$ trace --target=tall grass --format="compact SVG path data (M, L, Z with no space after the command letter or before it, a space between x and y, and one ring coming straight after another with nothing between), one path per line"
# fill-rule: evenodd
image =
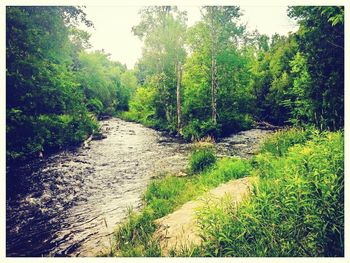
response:
M296 144L303 144L312 137L313 134L317 134L318 132L317 130L310 128L306 129L296 128L289 128L291 129L282 130L275 132L273 136L265 139L260 150L261 153L265 153L267 152L275 156L281 156L285 154L290 147Z
M260 176L259 184L256 185L250 199L242 203L238 210L233 208L227 209L230 205L219 207L208 204L201 212L199 219L200 225L203 231L204 243L195 255L206 256L338 256L344 256L344 140L342 132L332 133L326 132L321 134L315 133L307 135L311 138L308 142L304 139L305 131L301 131L301 135L295 130L282 133L278 133L265 144L264 151L254 159L255 169L253 173ZM277 151L273 144L282 146ZM297 139L292 138L290 134L297 134Z

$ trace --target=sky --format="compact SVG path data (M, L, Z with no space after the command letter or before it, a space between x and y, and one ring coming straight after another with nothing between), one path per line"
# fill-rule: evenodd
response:
M133 26L138 24L140 20L139 11L142 7L134 6L87 6L85 10L88 18L93 22L95 29L87 29L91 34L90 42L93 50L98 50L102 49L111 54L111 59L126 64L130 70L142 55L142 42L133 34L131 30ZM271 35L275 33L282 34L286 34L291 31L295 31L297 27L293 21L287 17L287 6L242 6L241 9L244 14L240 21L247 24L248 30L253 30L257 29L260 33ZM186 10L188 14L188 26L195 24L195 22L200 20L200 11L198 6L179 6L179 10Z

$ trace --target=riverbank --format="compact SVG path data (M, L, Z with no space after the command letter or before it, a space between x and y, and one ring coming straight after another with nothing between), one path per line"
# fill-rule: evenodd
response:
M342 133L320 132L313 130L290 130L278 132L263 144L259 154L252 159L222 158L205 171L180 178L169 175L151 182L144 195L145 205L139 214L130 210L127 221L115 231L113 244L105 255L116 256L163 256L169 254L175 256L342 256L344 252L344 202L343 198L344 182L344 139ZM174 212L183 205L222 183L246 176L257 176L260 182L255 184L249 197L238 206L232 206L232 199L223 199L221 203L208 201L195 215L197 226L200 230L201 241L199 245L163 250L161 237L155 235L161 226L157 222L162 221L162 217Z

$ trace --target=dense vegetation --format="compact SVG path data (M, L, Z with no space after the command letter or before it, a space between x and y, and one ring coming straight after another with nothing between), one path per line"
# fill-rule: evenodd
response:
M137 77L141 85L132 100L129 112L125 113L123 117L179 134L188 139L198 139L207 135L218 136L249 128L253 122L262 120L279 125L292 125L306 128L306 130L293 129L277 133L262 146L261 153L251 161L222 159L209 169L204 169L216 161L210 149L196 149L190 159L190 171L201 173L185 178L167 177L153 181L149 186L144 196L145 206L140 213L131 212L125 224L118 228L111 254L127 256L161 256L159 244L153 235L157 227L154 220L172 212L185 202L203 193L203 188L208 189L228 180L249 175L259 176L260 180L255 186L252 196L237 209L232 207L229 202L223 206L208 204L198 217L204 239L203 246L172 252L179 256L344 256L344 140L342 132L329 132L343 129L344 123L344 9L340 7L288 7L289 17L297 19L299 30L286 36L275 35L271 37L254 32L249 32L238 22L242 11L237 7L202 7L202 20L179 33L178 28L183 26L184 15L175 8L165 7L143 9L141 22L133 31L144 40L145 47L143 55L137 66ZM167 38L160 37L154 42L155 35L162 36L167 32ZM189 52L183 62L184 51Z
M136 87L136 79L132 73L119 63L110 61L107 54L101 51L89 53L84 50L89 47L87 33L77 28L77 23L83 23L87 26L93 26L80 8L72 7L8 7L6 17L6 63L7 67L6 76L7 85L6 100L6 112L7 160L11 161L27 158L41 152L79 143L98 130L96 119L99 115L113 114L116 110L128 110L128 101Z
M141 11L141 23L133 28L135 34L145 41L143 55L136 66L136 72L140 86L130 104L130 111L124 114L125 118L141 122L149 126L161 128L180 134L187 139L197 139L207 135L220 136L248 128L256 121L262 120L281 125L289 124L302 126L313 125L322 130L340 130L344 124L344 9L340 7L289 7L288 12L289 16L296 19L299 25L299 30L286 36L275 35L271 37L254 32L248 32L239 20L242 13L239 7L202 7L202 19L191 27L186 28L186 15L174 7L147 7Z
M277 134L278 138L273 143L277 149L281 141L285 151L268 150L256 156L253 162L255 167L254 174L259 176L260 181L253 191L251 198L245 202L238 209L229 208L228 203L224 206L219 208L210 204L202 210L199 216L200 225L203 230L204 241L203 246L197 253L203 256L333 256L344 256L344 142L342 132L331 133L327 132L320 134L315 130L310 136L310 140L291 145L297 141L285 139L284 134ZM305 137L294 130L293 135ZM285 147L287 141L290 147Z

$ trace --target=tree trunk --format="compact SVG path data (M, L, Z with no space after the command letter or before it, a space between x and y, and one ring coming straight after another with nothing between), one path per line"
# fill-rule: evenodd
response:
M217 122L217 81L216 76L217 78L217 72L216 59L214 55L215 54L212 54L211 69L211 83L212 107L212 120L215 125Z
M182 69L181 62L178 62L177 65L177 102L177 114L178 134L181 134L182 125L182 121L181 104L181 93L180 91L181 87L182 73Z
M216 50L218 42L217 29L216 31L215 25L216 27L214 20L214 11L215 7L209 7L208 10L209 15L210 19L210 24L211 46L211 94L212 120L215 126L217 123L217 71L216 54Z

